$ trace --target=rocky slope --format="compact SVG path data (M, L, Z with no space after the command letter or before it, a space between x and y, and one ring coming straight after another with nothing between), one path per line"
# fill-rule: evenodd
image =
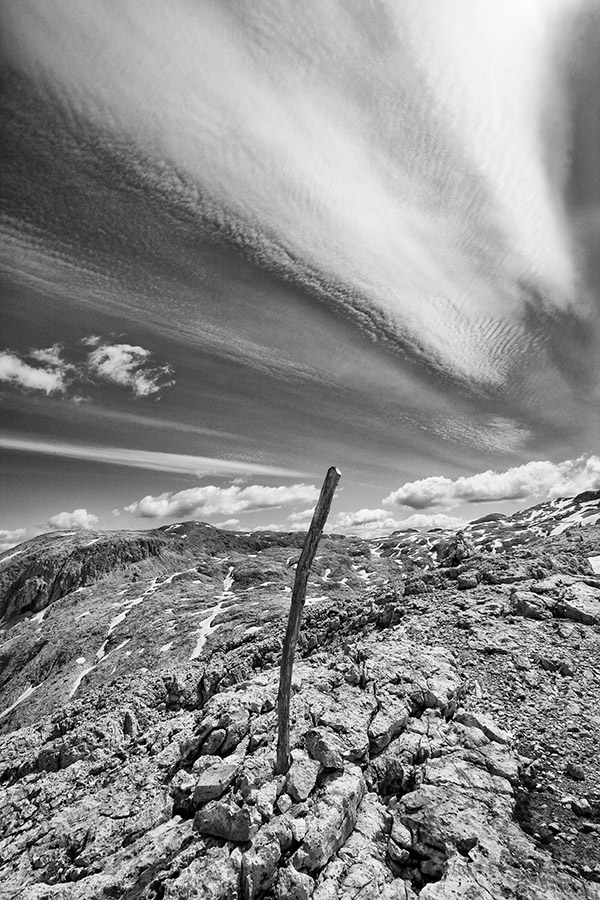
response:
M508 517L485 517L460 534L399 532L376 542L331 534L322 540L310 580L295 670L292 709L293 764L286 778L273 773L278 662L302 534L235 534L193 521L147 532L59 533L34 539L0 556L0 898L43 900L218 898L312 898L316 900L489 898L600 898L600 491L554 502Z

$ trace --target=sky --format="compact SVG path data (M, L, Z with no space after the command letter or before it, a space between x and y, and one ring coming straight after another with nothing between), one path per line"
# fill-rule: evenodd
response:
M326 469L334 464L343 472L328 527L368 536L406 527L457 527L492 510L506 512L600 485L600 0L446 0L308 0L304 3L200 0L52 0L1 0L0 333L0 549L49 530L150 528L189 518L240 530L306 528Z

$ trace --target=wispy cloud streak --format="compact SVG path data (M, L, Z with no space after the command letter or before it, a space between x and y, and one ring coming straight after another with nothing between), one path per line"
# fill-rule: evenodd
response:
M156 471L194 475L257 474L286 477L298 477L308 473L278 467L249 462L213 458L118 447L55 442L7 436L0 436L0 447L10 450L104 463Z

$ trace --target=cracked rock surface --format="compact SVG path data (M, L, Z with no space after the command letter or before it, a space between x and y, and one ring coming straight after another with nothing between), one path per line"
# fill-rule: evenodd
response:
M600 579L591 560L600 557L599 497L588 494L570 501L555 501L514 516L475 522L461 534L401 532L376 542L334 535L323 538L311 575L294 673L291 712L292 765L287 775L274 775L279 657L302 534L223 532L202 523L185 523L149 532L42 536L0 557L2 632L0 660L0 898L36 900L188 900L270 900L394 900L478 898L528 900L600 899Z

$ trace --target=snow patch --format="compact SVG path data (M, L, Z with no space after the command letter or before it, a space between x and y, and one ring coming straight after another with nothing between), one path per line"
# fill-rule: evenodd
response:
M0 559L0 564L3 564L7 562L16 556L24 552L25 551L19 550L18 550L6 556L1 560Z
M111 620L107 634L109 637L118 624L120 624L126 618L128 610L121 613Z
M600 574L600 555L589 557L588 556L588 560L593 570L596 574Z
M0 713L0 719L4 718L32 694L33 694L39 685L34 687L31 683L25 690L17 699L17 700L6 709Z
M98 665L108 659L129 643L131 639L128 638L115 647L107 654L105 654L105 647L107 642L106 640L96 654L98 662L82 670L77 677L70 692L69 697L73 696L84 678L92 671L96 669Z
M194 659L199 657L208 638L219 626L213 626L213 622L222 610L223 604L225 600L232 596L231 588L233 584L233 567L231 566L223 580L223 592L219 598L217 604L208 612L208 616L200 624L200 629L196 632L197 636L196 645L189 658Z

